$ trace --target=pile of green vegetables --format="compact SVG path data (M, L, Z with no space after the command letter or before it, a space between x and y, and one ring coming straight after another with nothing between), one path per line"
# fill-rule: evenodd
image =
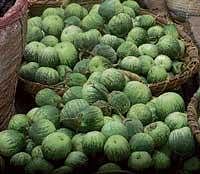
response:
M132 171L147 171L152 168L159 171L167 170L171 166L174 155L184 159L188 159L184 164L184 171L189 173L200 169L200 162L198 158L193 156L195 153L195 142L190 129L187 124L187 118L185 112L185 105L183 99L179 94L172 92L165 93L157 97L153 97L149 88L144 84L137 81L125 82L125 77L121 74L119 70L107 69L102 75L103 79L101 83L96 81L88 81L82 86L74 86L68 89L61 98L52 90L47 88L38 92L35 98L37 106L29 111L26 115L22 114L14 115L9 122L8 129L0 132L0 155L9 158L11 166L24 169L26 174L34 174L38 172L41 174L52 174L87 173L83 169L91 168L91 160L97 164L95 171L103 172L124 169ZM116 82L113 77L104 74L105 72L110 73L109 71L114 72L122 78Z
M144 83L155 83L163 81L181 72L184 68L183 60L185 52L185 44L180 38L176 28L174 24L168 24L162 26L158 24L153 16L149 15L140 15L140 7L135 1L129 0L121 2L118 0L106 0L101 4L93 5L90 11L76 3L72 3L62 8L47 8L39 18L39 16L30 18L28 21L27 44L25 48L24 61L19 72L21 76L25 79L43 84L52 85L65 81L70 87L74 85L74 81L78 81L78 84L84 84L92 73L97 72L102 72L109 68L115 68L125 70L139 75Z

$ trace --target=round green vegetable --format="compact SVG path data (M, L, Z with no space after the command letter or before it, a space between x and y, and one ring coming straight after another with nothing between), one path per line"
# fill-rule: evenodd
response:
M138 133L136 134L131 138L129 143L131 148L131 151L135 152L136 151L145 151L149 153L152 153L154 149L154 141L152 137L146 133Z
M152 159L149 153L147 152L142 151L140 152L133 152L129 158L128 163L128 167L133 170L140 171L142 171L149 168L150 166L151 168L152 163Z
M102 153L103 151L104 146L106 139L106 138L101 132L95 131L91 131L93 132L89 132L85 135L84 136L82 142L83 151L88 155L95 155L97 153Z
M160 55L155 58L155 63L156 65L164 67L166 71L170 71L172 67L172 61L168 56L164 55Z
M88 157L82 152L78 151L74 151L70 153L69 153L64 163L67 166L71 167L72 169L76 169L82 167L87 166L88 162Z
M66 78L68 74L72 72L72 70L69 66L65 65L60 65L56 67L56 69L58 72L60 81L63 82Z
M38 173L43 174L51 173L53 169L53 165L44 159L38 158L34 158L36 159L32 159L25 167L25 173L28 174L34 174Z
M66 77L66 81L68 86L71 87L81 85L79 86L83 86L87 81L87 80L86 76L80 73L69 73Z
M44 10L42 14L42 18L44 18L51 15L57 15L61 17L62 18L64 18L64 9L60 8L56 8L48 7L48 8Z
M169 146L172 150L174 152L181 156L189 156L193 154L195 149L195 142L193 136L189 127L184 127L182 128L173 130L170 134L168 142L169 142Z
M61 41L64 42L69 42L74 43L75 39L78 37L78 33L82 33L82 29L77 26L71 25L67 27L62 31L61 37Z
M148 83L156 83L166 80L168 76L167 72L163 66L153 66L149 71L147 75L147 79Z
M117 15L112 17L109 22L108 24L108 28L110 32L114 35L115 35L119 37L125 37L129 32L132 28L132 21L131 17L127 14L123 13L121 13Z
M25 64L20 67L19 73L21 77L27 80L34 81L35 79L35 74L39 67L39 64L35 62L30 62L26 64Z
M100 43L103 44L105 44L110 46L114 49L117 50L117 49L124 41L124 40L113 35L107 34L106 34L100 39Z
M130 119L125 119L123 123L127 128L128 132L128 137L130 138L134 135L138 133L142 133L144 128L140 120L136 119L137 118L134 118Z
M88 82L84 84L82 90L82 95L85 100L89 103L91 104L99 100L106 100L107 98L108 91L104 85L100 83L96 82Z
M73 137L71 141L72 143L72 150L75 151L81 151L82 153L83 149L82 145L83 139L83 138L85 134L80 133L78 134L77 134Z
M130 81L132 82L128 82L124 89L125 94L127 94L132 105L139 103L144 103L144 104L148 102L151 98L152 97L150 89L144 84L140 82L136 81Z
M137 15L140 11L140 6L139 5L136 1L130 0L126 0L128 1L124 1L123 4L123 5L133 9Z
M184 113L178 112L174 112L170 114L165 118L165 123L167 124L171 131L177 129L182 128L186 126L187 126L187 115Z
M64 21L65 25L68 26L74 25L75 26L80 26L81 25L81 21L78 17L74 16L73 16L66 18Z
M89 73L89 65L90 59L84 59L82 60L81 60L74 66L73 71L77 73L80 73L84 75L88 75Z
M156 148L159 147L163 146L168 140L168 138L170 134L170 130L168 126L164 123L160 121L159 121L152 123L148 125L144 128L144 133L146 133L150 135L153 139L154 140L154 144Z
M32 149L31 155L33 159L36 158L44 158L44 155L43 154L41 145L37 146Z
M97 130L97 131L101 129L104 124L104 117L102 112L101 109L95 106L90 106L86 108L81 112L80 113L80 127L77 128L85 132Z
M130 154L130 147L127 140L122 136L120 135L112 135L114 136L110 136L107 140L104 146L104 152L109 161L117 162L122 161L128 159L128 158Z
M30 138L32 138L34 142L38 145L41 144L44 138L55 131L56 129L53 123L50 121L46 119L42 119L35 122L30 126L29 130L28 134L29 133Z
M103 115L110 116L112 115L112 108L109 103L103 100L99 100L97 101L92 104L94 106L98 106L96 107L100 108L103 113Z
M96 55L104 57L110 61L112 63L116 63L117 61L117 55L115 51L111 46L103 44L99 44L95 46L92 52L93 52L94 55Z
M41 40L44 36L44 35L43 31L38 27L36 26L28 26L26 39L27 41L27 43L29 43L33 41L41 41Z
M42 43L47 46L49 47L53 47L57 44L58 44L59 41L58 40L55 36L51 35L48 35L44 37L41 41L41 43Z
M42 143L42 151L45 159L50 160L59 160L64 159L68 156L67 155L71 150L71 140L68 136L63 133L57 132L55 132L50 134L45 138L44 139Z
M60 128L59 130L58 128L56 132L64 133L66 135L71 138L75 135L75 132L67 128Z
M139 50L140 55L147 55L153 58L157 57L158 55L158 49L156 45L152 44L144 44L142 45L138 48Z
M120 135L128 139L128 131L126 126L120 122L116 121L112 121L107 123L102 127L101 131L105 136L107 138L113 135Z
M17 167L24 166L31 161L31 157L28 153L22 152L20 152L12 156L10 160L10 164L13 166L19 166Z
M70 88L64 93L63 98L64 103L66 103L72 100L77 99L81 99L82 97L82 87L80 86L74 86Z
M105 70L106 69L111 67L111 62L107 59L101 56L96 56L92 58L89 63L89 70L92 74L92 72L96 72L100 71L101 72Z
M139 58L132 56L128 56L123 59L122 60L119 65L120 68L134 73L139 74L141 71L142 66L141 68L141 62Z
M118 90L120 91L124 89L126 82L124 75L122 72L116 69L112 68L105 70L102 74L101 78L101 82L109 91Z
M62 101L62 99L56 92L51 89L46 88L41 90L36 94L35 99L35 101L38 107L39 106L50 105L55 106L59 106L59 105Z
M136 15L134 10L132 8L125 6L123 6L124 10L123 14L124 13L128 15L132 18L135 18Z
M147 76L148 73L152 66L154 66L155 63L152 57L145 55L139 57L140 61L141 74L145 76Z
M76 3L72 3L68 5L65 9L65 17L75 16L81 19L83 19L88 13L88 11L83 7Z
M127 112L129 109L131 105L128 97L125 93L118 91L113 91L108 97L108 101L113 109L116 113L120 114L124 115L123 114L127 113Z
M54 85L58 83L60 79L59 80L59 75L57 71L55 69L48 67L41 67L36 71L35 76L35 81L42 84L50 85Z
M141 27L142 28L147 29L153 26L154 24L155 26L155 22L156 22L154 17L151 15L140 15L136 17L133 21L133 26L137 27Z
M38 58L39 56L46 46L43 44L39 42L34 41L32 42L31 42L25 46L25 50L24 55L25 60L29 62L38 62Z
M32 17L28 19L28 26L33 27L31 26L35 26L41 28L42 28L42 18L38 16L34 16L36 17Z
M24 148L25 142L25 138L23 134L18 132L19 131L13 130L5 130L1 132L0 133L0 155L7 157L13 156L15 154L19 152Z
M174 59L180 55L181 53L181 48L177 39L170 35L166 35L166 36L161 37L158 42L157 45L158 49L160 54L163 54L168 56L172 59Z
M17 114L13 116L12 117L9 122L8 127L8 129L10 129L18 131L22 133L25 133L27 130L29 126L28 119L29 118L25 115L21 114Z
M127 114L127 117L130 118L136 118L140 120L144 126L152 122L152 114L149 108L144 104L136 104L132 106Z
M42 22L42 27L44 31L47 35L54 35L52 36L60 37L60 35L64 27L64 23L61 17L57 15L50 15L46 17L45 17Z
M166 154L162 152L156 151L153 155L152 157L153 163L154 168L158 170L162 170L167 169L170 167L171 160L170 159Z
M60 42L62 43L58 43L55 47L56 48L58 52L58 57L59 55L61 65L67 65L72 68L78 61L78 53L76 49L72 43L68 42Z
M99 14L108 21L109 20L114 16L118 14L123 12L123 7L119 0L105 0L104 2L100 4L98 11Z
M138 46L143 44L147 42L148 38L148 35L146 30L140 27L135 27L128 33L127 40L128 41L132 41L134 43Z
M164 31L163 27L158 25L154 26L153 26L149 28L147 32L148 34L149 40L154 43L157 43L160 38L165 34Z

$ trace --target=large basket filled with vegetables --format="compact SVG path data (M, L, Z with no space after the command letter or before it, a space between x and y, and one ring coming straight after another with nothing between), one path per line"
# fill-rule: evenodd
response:
M152 173L156 171L160 172L164 171L170 174L170 167L174 171L173 165L177 162L179 158L187 161L180 163L180 168L184 168L184 172L192 171L194 158L199 163L199 159L193 156L196 150L193 136L190 129L187 124L187 117L185 111L185 104L183 99L179 94L172 92L165 93L157 97L153 97L150 88L146 85L137 81L126 82L125 78L122 72L116 69L111 68L106 70L108 74L111 69L120 80L116 81L108 76L104 76L104 83L99 82L94 78L87 81L83 87L79 86L74 86L65 91L64 95L61 97L52 90L47 88L38 92L35 98L37 106L33 108L27 113L14 115L10 121L7 130L0 132L0 155L5 158L6 164L10 164L10 172L19 170L19 173L33 174L38 172L51 174L62 173L84 174L87 173L128 173L121 170L126 170L134 172Z
M179 27L174 24L168 24L167 20L146 12L140 8L138 4L134 1L127 0L122 3L118 0L107 0L100 4L96 4L89 10L78 4L72 3L63 8L48 8L44 10L41 16L36 16L29 19L28 24L27 44L25 49L24 62L20 70L20 75L24 85L24 89L35 95L40 89L48 86L52 89L58 87L56 91L78 84L84 84L90 75L102 74L103 71L111 67L121 69L126 75L127 80L137 80L148 84L153 93L157 94L163 91L176 88L187 81L193 74L197 72L199 63L198 56L198 52L190 37Z
M192 98L188 106L187 111L188 115L188 119L189 125L193 133L196 138L197 141L200 145L200 126L199 111L200 107L199 109L200 97L200 88L199 88Z

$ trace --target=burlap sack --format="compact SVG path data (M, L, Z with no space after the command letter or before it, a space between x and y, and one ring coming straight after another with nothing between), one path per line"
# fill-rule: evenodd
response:
M200 0L166 0L167 5L170 13L172 17L176 19L176 20L183 21L187 20L191 16L200 16Z
M3 130L5 128L10 117L14 112L14 108L15 96L17 81L17 70L19 67L23 53L25 42L26 25L27 19L27 0L16 0L16 2L3 17L0 17L0 130Z

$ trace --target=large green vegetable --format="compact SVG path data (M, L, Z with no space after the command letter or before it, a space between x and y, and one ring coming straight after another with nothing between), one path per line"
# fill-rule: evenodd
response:
M61 119L60 117L61 122L65 127L73 129L75 129L76 131L77 125L79 125L79 113L85 109L85 108L89 106L88 102L86 100L82 99L75 99L73 100L72 100L66 103L61 112L61 117L60 115Z
M98 153L102 153L103 151L104 146L106 139L106 138L101 132L95 131L91 131L93 132L89 132L85 135L84 136L82 141L83 151L88 155L94 155Z
M131 105L128 97L125 93L118 91L114 91L111 93L110 94L108 98L108 101L110 104L112 108L116 113L120 114L124 115L123 114L127 113L127 112L129 109Z
M108 24L108 28L111 33L119 37L125 37L129 32L132 28L132 21L131 17L127 14L123 13L121 13L117 15L112 17Z
M171 132L169 138L169 146L172 150L174 152L181 156L190 156L194 153L195 147L195 142L193 136L189 127L182 127L184 128L177 129Z
M160 147L164 145L168 140L168 138L170 134L170 130L168 126L164 123L160 121L158 121L153 123L152 123L146 126L144 130L144 132L148 134L153 138L155 147Z
M38 58L39 56L46 46L43 44L39 42L34 41L32 42L31 42L25 46L25 50L24 55L25 60L29 62L37 62L38 60Z
M101 56L107 58L110 62L115 63L116 63L118 59L117 60L117 55L115 51L111 46L103 44L99 44L95 46L92 52L93 52L94 56L95 55Z
M41 67L36 71L35 76L35 81L40 83L43 84L50 85L54 85L58 83L60 79L59 80L59 75L57 71L55 69L48 67Z
M57 15L61 17L62 18L64 18L64 9L60 8L56 7L58 8L54 8L50 7L46 9L45 9L42 14L42 18L44 18L51 15Z
M74 86L70 88L64 93L63 98L64 103L66 103L72 100L77 99L81 99L82 97L82 87L80 86Z
M60 81L64 81L65 80L67 75L69 75L67 74L72 72L72 70L69 66L65 65L60 65L56 67L56 69L58 72Z
M20 152L12 156L10 160L10 164L13 166L17 166L20 167L24 166L31 161L31 157L28 153L22 152Z
M152 57L153 58L157 57L158 55L158 49L156 45L152 44L144 44L142 45L138 48L139 50L140 55L147 55Z
M130 81L132 82L128 82L124 89L124 91L127 95L128 96L130 101L132 105L135 104L140 103L144 103L144 104L148 102L151 98L152 97L150 89L144 84L140 82L136 81Z
M171 161L169 157L164 153L162 152L156 151L153 155L152 159L153 161L154 168L158 170L162 170L166 169L170 167Z
M109 20L114 16L118 14L123 12L123 7L119 0L105 0L100 6L98 10L98 11L101 16L107 20Z
M82 94L83 98L89 103L91 104L99 100L106 100L107 98L108 91L105 86L100 83L96 82L89 82L83 85Z
M71 150L71 140L68 136L63 133L57 132L55 132L49 135L45 138L44 139L42 143L42 150L45 158L49 160L59 160L64 159L68 156L67 155Z
M145 104L139 103L141 104L136 104L131 107L127 114L127 117L130 118L136 118L140 120L144 126L151 123L152 121L152 114L150 109Z
M25 133L27 130L29 125L28 121L28 117L25 115L21 114L17 114L13 116L12 117L9 122L8 127L8 129L10 129L18 131L22 133Z
M41 41L41 43L42 43L47 46L52 47L53 47L57 44L58 44L59 41L58 40L55 36L51 35L49 35L45 36Z
M50 121L46 119L42 119L35 122L30 126L28 134L29 134L29 135L37 145L41 144L44 138L55 131L56 129L53 123Z
M67 65L72 68L76 63L78 60L78 53L76 49L72 43L68 42L60 42L62 43L58 43L55 47L56 48L58 52L58 57L59 55L61 65Z
M128 1L124 1L123 4L123 5L133 9L137 15L140 11L140 6L139 5L136 1L130 0L126 0Z
M44 33L43 32L39 27L35 26L28 26L27 34L26 39L27 37L27 43L29 43L33 41L41 41L44 36Z
M69 87L78 86L78 85L83 86L87 81L87 80L86 76L80 73L70 73L66 75L66 79L65 79L67 83L67 84Z
M58 37L59 37L64 27L64 23L62 19L62 18L57 15L52 15L45 17L42 22L42 27L44 31L47 35L52 35Z
M149 40L154 43L158 43L156 42L165 34L164 31L163 27L158 25L154 26L153 26L149 28L147 32L148 34Z
M139 52L137 46L133 43L135 42L127 41L125 42L124 42L118 47L117 52L118 57L122 59L125 57L130 56L139 56Z
M141 62L139 58L132 56L128 56L123 59L121 61L119 65L120 68L131 72L139 74L141 71L142 66L141 68Z
M107 138L113 135L120 135L128 139L128 131L126 126L121 123L117 121L112 121L107 123L102 127L101 131Z
M151 68L155 63L152 57L145 55L139 57L140 60L141 74L146 76Z
M122 136L120 135L112 135L114 136L110 136L107 140L104 146L104 152L107 157L110 161L117 162L122 161L128 159L128 157L130 154L130 147L127 140Z
M152 153L154 149L154 141L152 137L146 133L138 133L136 134L131 138L129 143L131 148L131 151L135 152L136 151L145 151L149 153Z
M81 60L74 66L73 71L77 73L80 73L84 75L88 75L89 73L89 67L90 59L84 59L82 60Z
M150 166L151 168L152 163L152 159L149 153L144 151L139 151L141 152L133 152L129 158L128 163L129 168L133 169L131 170L142 171L149 168Z
M146 30L140 27L135 27L128 33L127 40L128 41L132 41L134 43L138 46L147 42L148 38L148 35Z
M119 90L119 91L124 89L126 82L124 74L120 71L116 69L113 68L109 68L111 69L108 69L104 71L103 72L101 78L101 82L109 91L118 90Z
M147 75L147 79L148 83L157 83L163 81L167 79L168 75L164 67L162 66L152 66Z
M172 59L174 59L180 55L181 53L181 48L177 39L172 36L168 35L161 37L158 42L157 45L158 49L160 54L163 54L168 56Z
M165 71L170 71L172 66L172 61L168 56L164 55L160 55L156 57L155 60L155 64L163 67L167 70Z
M133 21L133 25L136 27L140 27L146 29L147 29L151 27L155 24L155 18L151 15L139 15L141 16L137 16Z
M59 105L62 101L62 99L56 92L51 89L46 88L41 90L36 94L35 101L38 106L50 105L55 106L59 106Z
M21 151L23 148L25 144L25 138L23 134L18 132L19 131L11 130L5 130L1 132L0 133L0 155L7 157L9 157Z

